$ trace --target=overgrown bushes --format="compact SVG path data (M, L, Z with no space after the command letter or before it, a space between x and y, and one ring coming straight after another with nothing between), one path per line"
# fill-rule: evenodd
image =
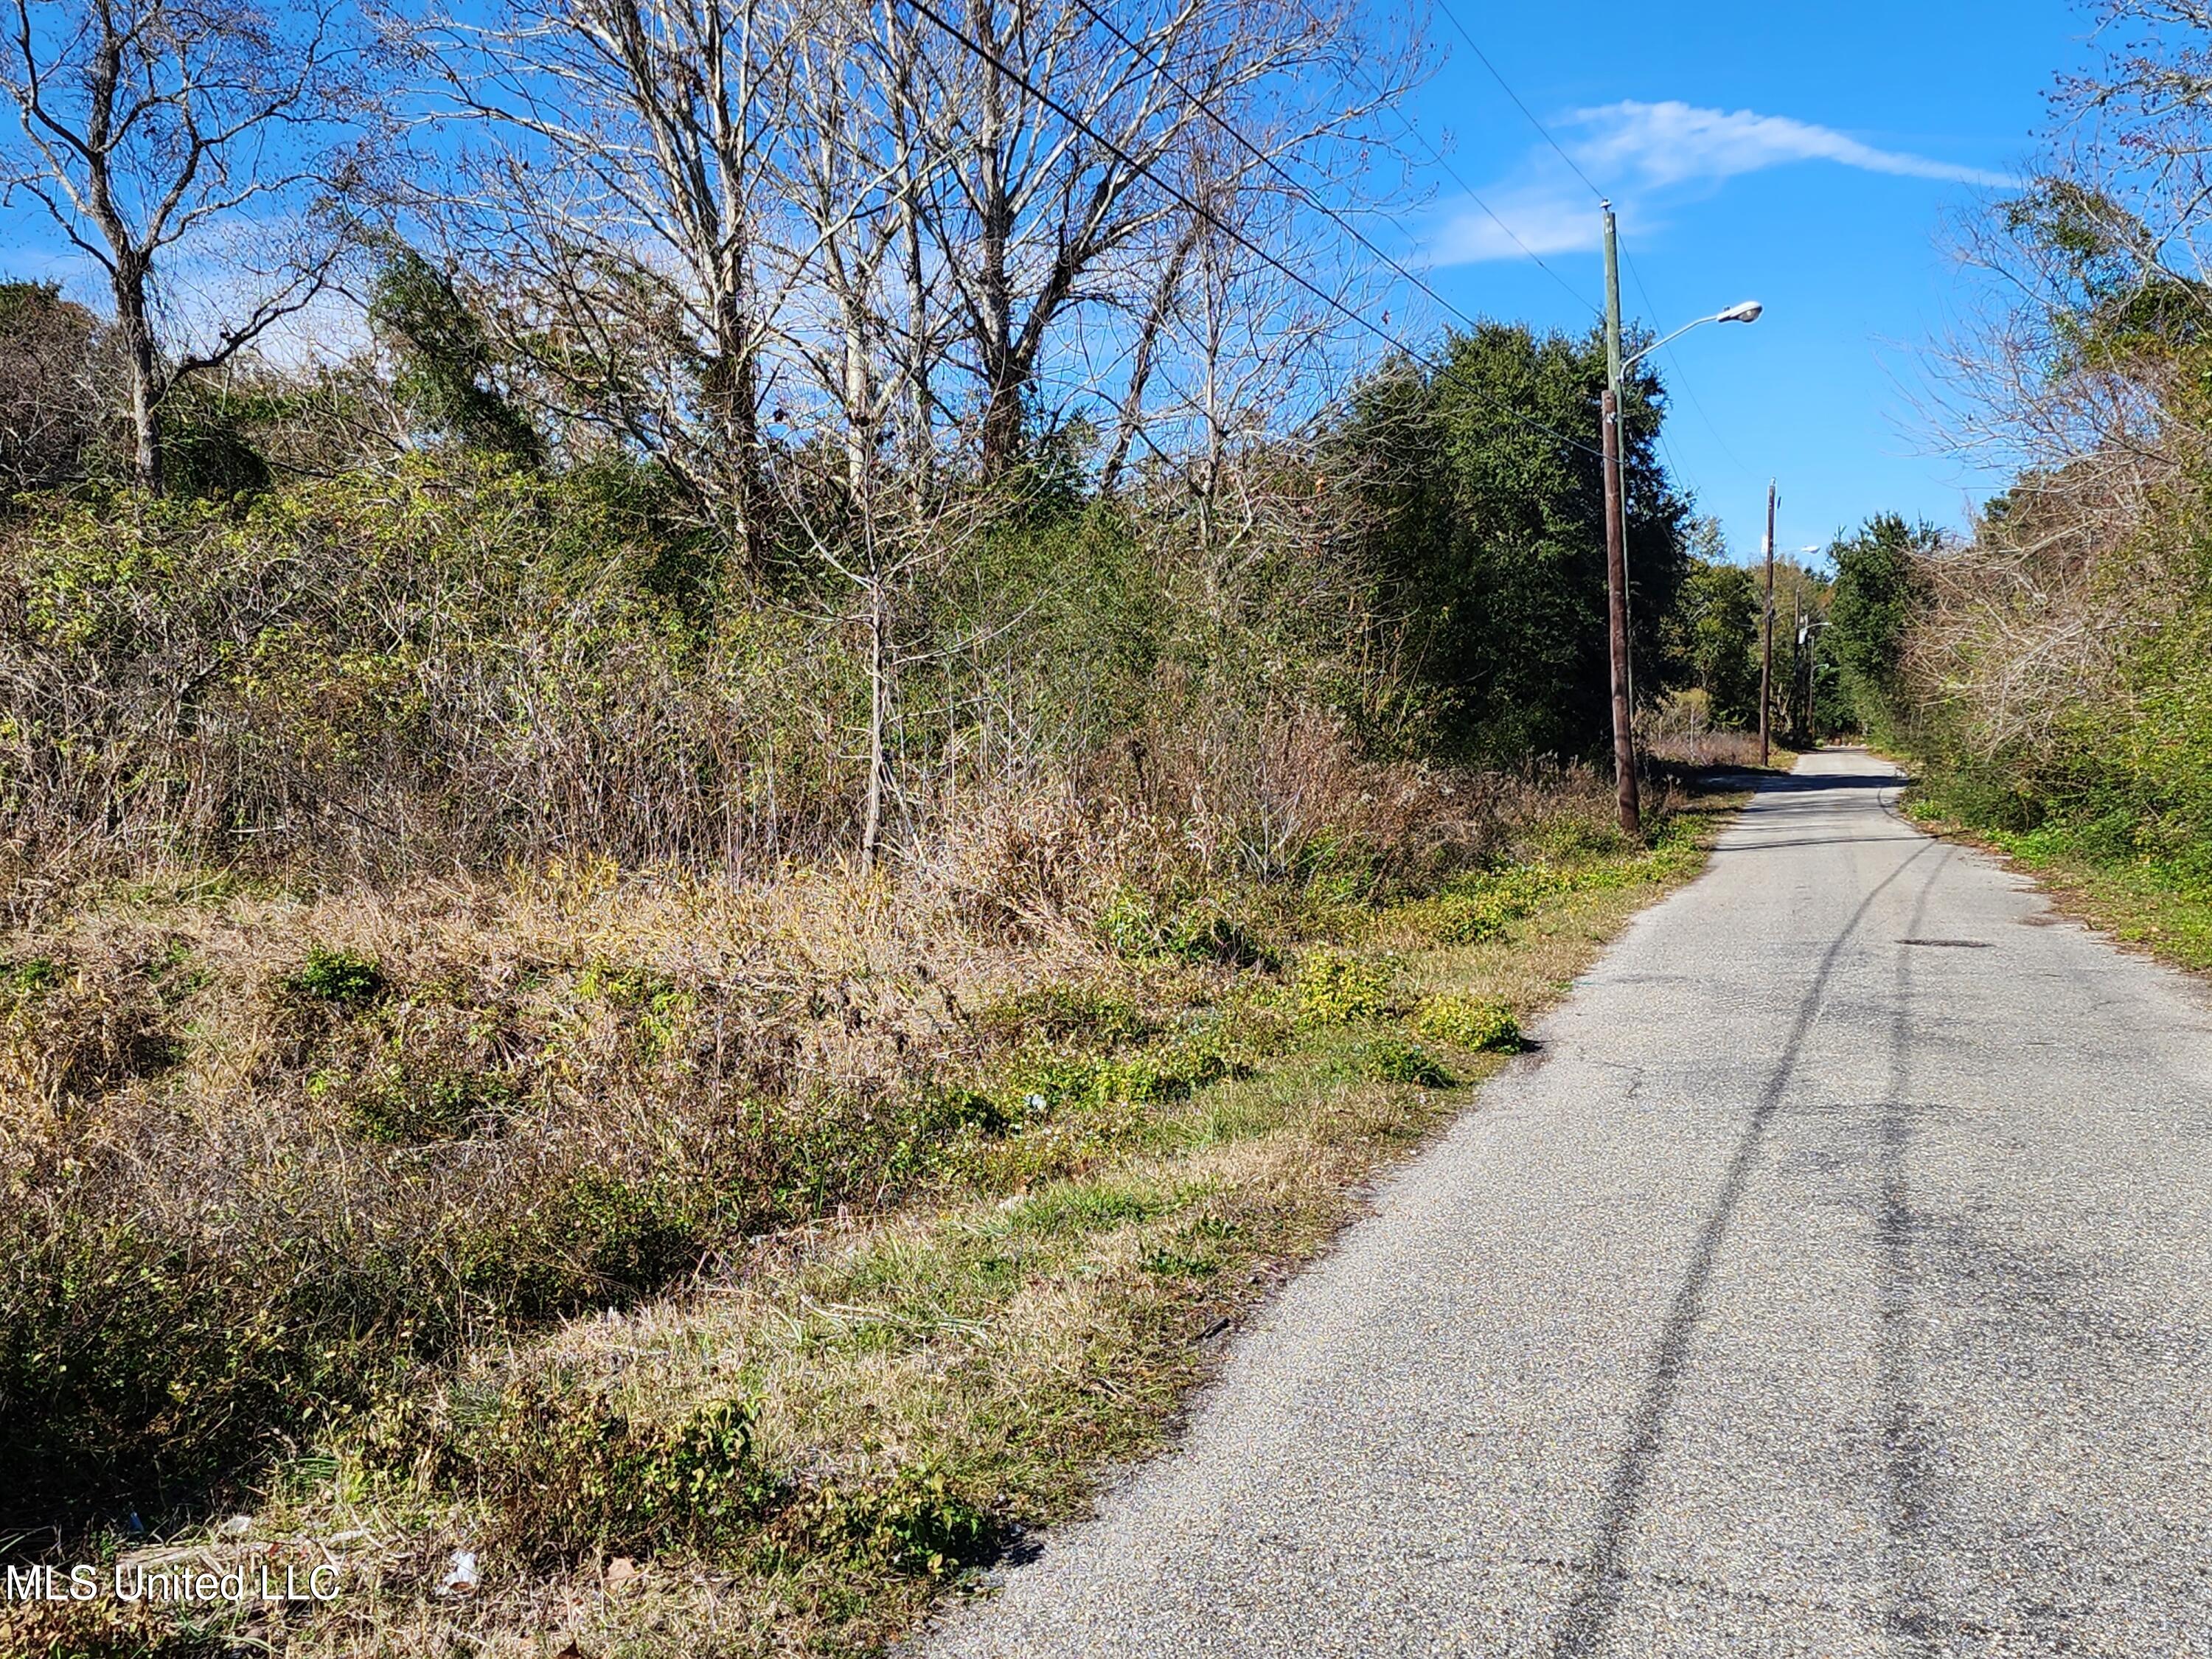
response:
M69 851L112 868L167 858L387 875L442 863L495 869L502 859L581 848L635 863L680 860L700 866L818 847L844 829L852 771L840 743L858 683L848 651L767 606L711 605L711 575L686 574L683 544L655 520L649 492L620 476L583 471L553 480L447 460L285 486L238 506L170 502L64 507L9 526L0 539L0 832L51 878Z
M2212 294L2200 258L2205 198L2167 187L2172 165L2204 150L2206 106L2164 95L2175 74L2203 58L2209 37L2203 14L2117 0L2106 48L2063 85L2051 144L2021 185L1968 232L1969 265L1992 302L1955 363L1961 440L1992 443L2011 477L1958 545L1868 562L1871 636L1894 640L1893 738L1920 762L1922 809L2006 836L2033 836L2090 864L2122 865L2200 890L2212 881L2212 706L2204 666L2212 634L2212 412L2207 396Z
M1894 696L1881 733L1918 761L1923 809L1979 828L2013 835L2045 831L2094 859L2151 861L2195 884L2212 882L2212 699L2202 667L2212 642L2212 566L2189 527L2202 509L2169 494L2170 519L2146 518L2114 541L2049 522L2063 507L2023 496L1984 523L1978 543L1918 556L1910 574L1910 603L1903 610Z
M1005 789L1105 769L1126 793L1178 796L1264 869L1301 853L1340 805L1273 793L1270 775L1294 774L1375 683L1341 672L1376 627L1358 556L1301 529L1253 545L1232 592L1174 533L1109 501L1013 500L994 517L979 506L929 554L930 580L899 597L893 662L873 657L851 584L803 546L740 568L684 527L649 471L611 465L544 475L456 453L285 483L218 502L104 498L38 503L0 526L0 836L18 907L59 878L210 860L292 878L395 878L427 867L487 872L566 856L730 872L854 849L867 793L872 721L880 716L896 842L913 851L945 820ZM1173 948L1236 951L1234 939L1193 936Z
M668 1426L635 1422L592 1394L589 1383L569 1378L518 1377L473 1421L453 1430L449 1452L458 1466L453 1474L499 1518L500 1531L486 1541L527 1561L566 1560L592 1550L624 1553L725 1543L786 1495L780 1481L759 1465L753 1450L754 1405L742 1397L709 1401Z
M299 900L267 889L149 890L21 937L0 984L11 1070L0 1143L10 1202L0 1213L0 1443L10 1521L161 1510L223 1491L277 1447L374 1407L489 1338L659 1290L761 1230L940 1188L1045 1182L1141 1134L1149 1112L1249 1069L1302 1024L1370 1026L1404 1011L1387 958L1310 941L1386 894L1415 894L1480 848L1534 846L1559 797L1437 775L1423 784L1322 745L1306 749L1309 797L1364 799L1304 876L1255 880L1235 836L1153 820L1108 794L980 814L970 843L910 864L895 886L834 875L750 886L556 864L491 885ZM1434 1084L1446 1073L1409 1048L1377 1073ZM1481 892L1530 894L1549 877L1472 876ZM1043 864L1023 850L1038 843L1070 849ZM1375 897L1347 902L1343 868Z

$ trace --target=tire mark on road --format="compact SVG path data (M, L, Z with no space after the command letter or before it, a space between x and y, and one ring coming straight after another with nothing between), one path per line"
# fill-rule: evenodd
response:
M1841 954L1879 897L1939 842L1922 834L1918 847L1866 894L1827 949L1785 1039L1781 1059L1764 1087L1729 1166L1718 1200L1703 1225L1690 1264L1665 1320L1653 1370L1632 1420L1632 1433L1608 1481L1595 1539L1577 1576L1577 1583L1552 1649L1553 1659L1593 1659L1603 1645L1628 1579L1626 1559L1643 1500L1687 1363L1690 1340L1702 1320L1704 1297L1723 1242L1765 1144L1767 1129L1790 1085Z
M1889 1069L1880 1125L1880 1182L1875 1231L1880 1244L1879 1382L1886 1407L1882 1434L1887 1490L1885 1522L1893 1551L1897 1596L1884 1622L1890 1633L1918 1656L1940 1654L1939 1634L1949 1626L1933 1612L1927 1567L1929 1524L1936 1502L1930 1443L1918 1396L1912 1336L1919 1218L1911 1206L1905 1176L1915 1107L1906 1103L1911 1082L1912 951L1899 948L1896 960ZM1935 886L1957 849L1946 848L1917 897L1907 934L1919 934Z

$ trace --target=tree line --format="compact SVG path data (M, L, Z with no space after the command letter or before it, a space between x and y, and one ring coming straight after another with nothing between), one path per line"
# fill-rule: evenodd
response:
M5 483L5 804L18 848L326 858L385 870L590 846L635 859L732 863L842 848L869 863L989 791L1105 766L1131 790L1159 787L1173 757L1269 753L1270 733L1310 729L1359 751L1505 763L1597 753L1606 728L1601 483L1588 434L1603 371L1600 340L1485 321L1415 356L1352 204L1393 202L1404 97L1429 55L1342 0L926 4L918 0L529 0L459 9L17 0L0 70L18 118L0 154L15 222L43 222L95 282L0 284L0 483ZM1623 422L1640 701L1697 690L1701 721L1753 724L1744 578L1658 459L1666 392L1649 367L1632 376ZM1262 766L1245 788L1260 821L1300 792Z
M1938 433L1965 458L2011 474L1960 538L1893 529L1861 553L1851 599L1854 649L1844 665L1869 722L1921 760L1934 800L1954 816L2006 832L2043 833L2201 882L2212 866L2212 691L2203 667L2212 635L2212 570L2203 526L2212 470L2211 289L2204 264L2206 156L2212 151L2212 9L2164 0L2114 0L2096 59L2054 87L2045 148L2021 187L1961 228L1966 270L1985 300L1977 324L1942 345Z

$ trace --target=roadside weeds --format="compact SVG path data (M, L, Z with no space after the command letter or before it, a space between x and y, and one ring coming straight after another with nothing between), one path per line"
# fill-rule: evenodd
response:
M538 1337L481 1348L442 1383L283 1462L241 1515L149 1552L109 1540L117 1559L210 1564L343 1562L344 1592L327 1607L9 1609L0 1620L0 1653L582 1656L872 1652L911 1628L939 1595L971 1589L1025 1531L1080 1513L1106 1469L1160 1447L1242 1319L1357 1212L1369 1182L1461 1112L1518 1045L1518 1025L1553 1003L1626 918L1692 877L1735 797L1708 796L1674 816L1649 851L1571 834L1535 860L1376 911L1345 906L1329 938L1301 947L1282 976L1165 989L1143 1033L1093 998L1087 1030L1022 1053L1060 1099L1034 1123L973 1146L961 1181L889 1213L836 1213L759 1237L661 1298L574 1316ZM460 1551L482 1565L474 1583L447 1586Z

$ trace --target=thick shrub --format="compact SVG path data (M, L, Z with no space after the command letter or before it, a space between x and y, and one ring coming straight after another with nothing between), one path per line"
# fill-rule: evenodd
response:
M1417 1033L1431 1041L1471 1051L1516 1052L1525 1042L1512 1011L1500 1003L1455 994L1426 998L1419 1006L1413 1021Z
M782 1485L756 1459L754 1440L755 1405L743 1398L709 1401L670 1425L634 1421L581 1381L556 1376L516 1378L479 1421L454 1430L451 1452L465 1484L496 1517L493 1544L534 1563L568 1561L593 1550L642 1553L674 1547L706 1547L732 1539L784 1495Z
M628 860L724 865L763 842L786 851L845 836L859 793L846 734L865 722L864 681L848 642L767 605L712 609L697 583L668 577L683 541L659 520L647 490L589 469L550 477L450 457L267 489L242 507L183 501L65 505L12 526L0 542L0 825L23 844L382 872L460 862L483 869L580 847Z
M1316 946L1301 955L1291 991L1297 1019L1310 1025L1343 1024L1376 1018L1391 1012L1396 970L1391 963L1326 946Z

